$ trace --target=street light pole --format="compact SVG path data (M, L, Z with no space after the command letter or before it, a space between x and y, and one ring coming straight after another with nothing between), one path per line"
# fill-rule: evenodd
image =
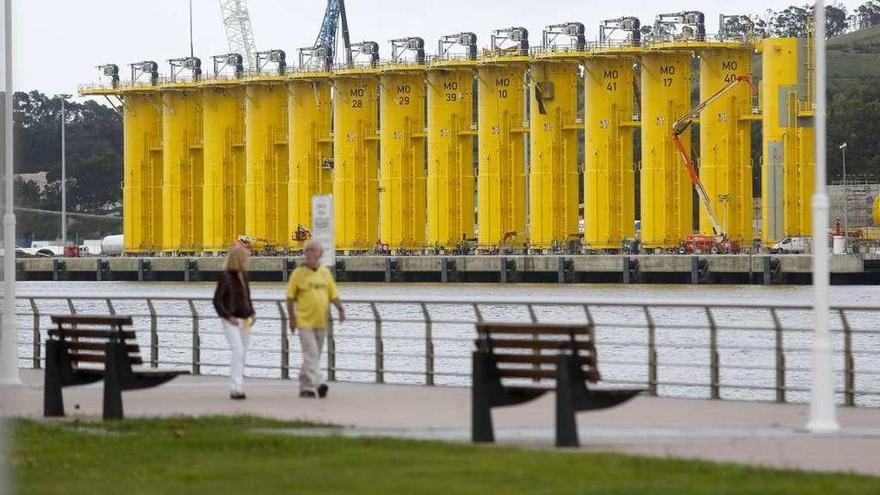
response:
M829 203L826 187L826 56L825 9L823 0L818 0L815 5L815 41L814 45L815 57L815 190L812 200L813 257L814 327L812 350L810 413L807 429L813 433L834 432L840 428L836 417L831 339L828 323L829 315L828 288L830 284L827 229L828 225Z
M63 95L61 98L61 241L62 249L66 248L67 244L67 227L66 208L67 204L66 197L67 193L66 182L66 131L65 108L65 99Z
M843 180L844 202L843 215L844 213L844 244L848 252L848 185L846 175L846 155L847 143L845 142L838 147L842 152L842 170Z
M3 291L4 297L2 325L0 329L0 384L20 384L17 350L17 328L15 316L15 234L16 220L14 212L13 191L13 101L14 91L12 73L12 0L4 0L4 90L4 134L5 138L4 163L4 182L3 247L4 251L3 262Z

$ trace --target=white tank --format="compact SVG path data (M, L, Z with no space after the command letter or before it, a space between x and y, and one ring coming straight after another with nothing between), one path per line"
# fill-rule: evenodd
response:
M110 235L103 238L101 242L101 255L106 256L118 256L123 254L124 246L123 235Z
M844 236L833 236L833 248L832 250L833 254L845 254L845 240Z

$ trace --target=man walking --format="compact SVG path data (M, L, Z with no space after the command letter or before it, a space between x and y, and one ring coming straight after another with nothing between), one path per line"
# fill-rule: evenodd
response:
M287 290L287 308L290 319L289 326L291 333L295 333L298 328L303 360L300 372L300 397L325 397L329 390L320 369L320 359L327 332L330 302L337 308L340 322L344 322L346 317L333 276L327 268L320 265L319 261L323 253L323 249L317 241L308 241L304 248L305 264L296 268L291 275Z

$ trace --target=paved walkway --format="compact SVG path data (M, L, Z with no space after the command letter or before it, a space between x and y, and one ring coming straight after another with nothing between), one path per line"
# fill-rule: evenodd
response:
M880 475L880 409L838 408L842 431L832 435L812 435L803 431L808 412L805 406L747 402L639 397L620 407L577 415L583 449L753 464L763 466L828 471L847 471ZM295 382L251 379L247 382L247 401L229 401L225 377L181 377L159 388L124 393L125 414L130 417L175 415L248 414L291 420L302 420L348 426L342 435L374 435L459 441L470 440L470 390L464 388L332 383L329 397L323 400L298 398ZM534 446L552 446L555 398L550 393L539 400L518 406L493 410L498 443ZM42 414L42 371L22 370L23 386L0 388L0 415L38 417ZM101 383L65 389L64 395L68 416L100 416L102 391ZM318 429L310 434L327 434Z

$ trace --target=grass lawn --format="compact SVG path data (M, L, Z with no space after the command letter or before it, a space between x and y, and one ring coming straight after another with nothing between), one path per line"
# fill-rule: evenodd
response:
M10 461L20 494L204 494L219 495L319 493L440 493L509 494L522 493L673 494L784 493L799 494L880 494L880 478L768 470L700 462L655 459L620 455L553 450L538 450L383 439L350 439L339 437L298 437L264 432L271 428L303 426L247 417L217 417L132 420L110 423L46 423L18 420L12 422L14 442Z

